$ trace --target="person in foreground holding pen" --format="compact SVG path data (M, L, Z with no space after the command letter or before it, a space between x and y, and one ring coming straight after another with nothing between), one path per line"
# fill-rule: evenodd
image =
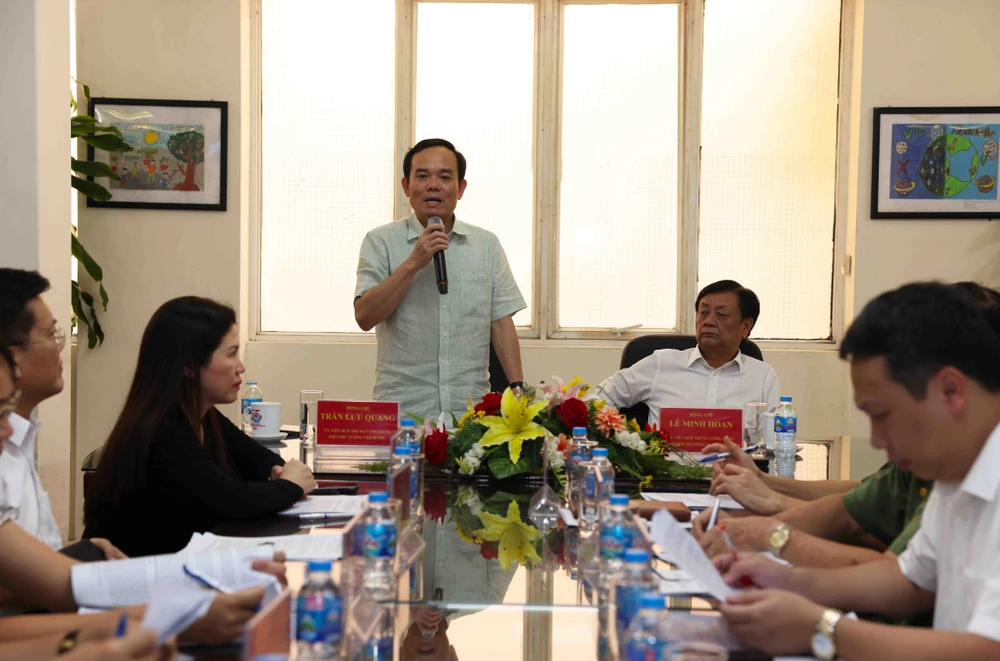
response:
M204 532L221 523L275 514L285 509L317 487L310 469L295 459L287 462L243 433L215 408L236 401L245 369L239 357L239 338L234 309L208 299L188 296L168 301L155 312L143 335L136 370L124 407L103 449L97 470L85 499L85 538L105 537L130 557L175 552L185 547L194 532Z
M800 652L810 647L820 659L842 658L848 660L893 658L973 661L1000 658L1000 476L1000 340L982 309L953 286L918 282L881 295L868 304L847 333L840 349L841 358L849 358L856 405L872 420L871 444L888 452L889 460L925 479L935 479L935 487L925 507L921 526L901 556L841 569L788 568L760 555L720 555L713 560L731 586L745 578L766 589L745 591L728 599L720 608L730 630L745 643L773 654ZM905 618L930 611L934 607L934 630L876 624L842 617L841 609Z

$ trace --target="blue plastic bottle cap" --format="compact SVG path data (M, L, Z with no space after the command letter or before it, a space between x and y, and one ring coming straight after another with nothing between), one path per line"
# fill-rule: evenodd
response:
M253 661L288 661L288 655L284 654L273 653L275 654L268 654L258 655L253 658Z
M368 497L369 503L386 503L388 500L388 492L371 492Z
M652 592L645 592L640 597L640 608L647 609L664 609L665 605L664 596L658 593Z
M323 571L327 572L331 570L332 566L332 560L313 560L308 562L308 572L316 572Z
M629 502L629 497L625 494L614 494L610 496L610 504L614 506L628 506Z
M249 381L248 380L247 385L257 385L257 382L255 381Z
M401 418L400 425L403 427L412 427L415 425L415 421L412 419L407 417Z
M572 434L575 436L585 436L587 432L587 427L573 427Z
M781 396L780 399L780 401L785 402L790 402L792 401L792 397L790 396Z
M396 455L408 456L412 454L410 446L400 446L396 447L394 451Z
M602 448L598 447L593 449L592 453L592 457L608 457L608 451L606 448Z
M647 563L649 560L649 554L647 550L638 548L630 548L625 551L624 558L626 562L639 563Z

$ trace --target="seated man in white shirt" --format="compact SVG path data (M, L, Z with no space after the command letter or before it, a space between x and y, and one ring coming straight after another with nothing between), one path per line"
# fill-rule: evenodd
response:
M662 349L609 377L599 386L608 401L619 408L645 404L650 410L649 422L658 424L660 410L665 407L741 408L746 402L766 402L771 409L779 404L779 381L774 369L765 363L741 353L739 344L750 335L760 313L760 303L755 293L732 280L724 280L706 286L698 295L695 305L697 348L686 350Z
M883 294L869 303L846 334L840 349L841 358L849 358L856 405L871 419L871 444L887 451L890 462L936 483L924 509L921 526L901 555L842 569L788 568L755 553L741 555L736 563L728 553L714 560L732 586L747 578L760 588L731 595L721 610L731 630L747 644L774 654L797 653L809 648L821 659L862 659L953 660L1000 659L1000 441L1000 339L983 310L957 288L935 283L918 283ZM899 627L841 618L839 609L904 618L929 612L934 607L933 630Z
M49 289L49 281L36 272L0 267L0 342L12 352L18 364L19 372L16 384L21 393L17 406L9 420L14 432L5 442L0 460L0 473L7 485L9 504L14 510L13 520L24 530L54 550L63 549L61 533L53 515L48 495L43 487L35 465L35 446L41 425L31 413L41 402L62 392L64 385L61 354L66 339L64 330L57 327L55 317L40 295ZM123 554L105 539L89 540L102 551L107 559L123 558Z

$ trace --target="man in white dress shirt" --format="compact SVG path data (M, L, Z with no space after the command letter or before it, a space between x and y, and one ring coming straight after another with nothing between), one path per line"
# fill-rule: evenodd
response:
M810 648L820 658L958 661L1000 658L1000 470L1000 325L957 288L935 283L918 283L881 295L868 304L847 333L839 353L850 360L856 405L871 419L871 444L888 452L889 461L936 483L924 511L920 529L900 556L842 569L787 568L757 554L745 554L734 564L729 554L715 558L731 586L740 584L744 577L767 589L743 591L720 607L730 629L746 643L773 654L794 653ZM839 609L881 614L898 619L926 613L934 609L933 630L892 626L843 618Z
M740 344L752 331L760 312L760 303L755 293L732 280L724 280L706 286L699 294L695 302L697 348L686 350L662 349L609 377L600 386L609 402L620 408L646 404L650 411L649 423L658 423L660 410L665 407L741 408L746 402L766 402L771 409L778 405L780 393L779 381L774 369L765 363L741 353Z
M17 386L22 394L9 420L14 432L4 443L3 452L0 456L0 475L6 483L9 502L15 513L12 519L24 530L54 550L63 549L63 541L52 511L48 495L43 487L35 465L36 444L41 425L31 413L41 402L62 392L64 385L61 354L66 339L64 330L58 327L51 311L40 295L49 289L49 281L36 272L5 268L0 271L0 342L10 350L18 364ZM102 551L107 559L123 558L123 554L105 539L89 540Z

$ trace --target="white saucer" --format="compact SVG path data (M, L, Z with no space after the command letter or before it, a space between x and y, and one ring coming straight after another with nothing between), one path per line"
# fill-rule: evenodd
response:
M273 435L253 435L252 438L257 441L263 444L266 443L274 443L279 442L283 440L288 436L288 432L280 432L279 434Z

